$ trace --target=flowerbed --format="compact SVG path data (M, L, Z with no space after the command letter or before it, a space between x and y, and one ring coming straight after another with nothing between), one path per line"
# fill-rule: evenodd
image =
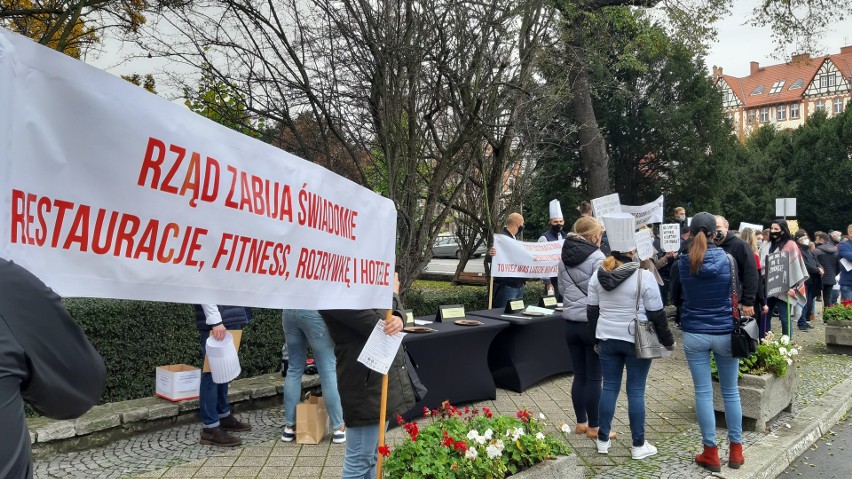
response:
M388 458L384 465L384 473L391 478L502 478L532 466L539 462L570 453L564 442L543 433L545 417L540 414L536 419L527 409L519 410L515 417L494 415L487 407L481 410L468 408L460 409L445 402L439 410L424 409L424 420L430 423L422 428L417 421L407 423L400 417L396 418L407 434L403 443L393 448L385 446L379 451Z

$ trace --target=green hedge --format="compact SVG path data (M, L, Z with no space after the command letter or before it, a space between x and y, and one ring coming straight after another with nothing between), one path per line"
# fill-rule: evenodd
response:
M200 367L202 363L199 335L195 326L194 312L192 305L154 302L78 298L68 298L63 302L97 350L103 355L107 366L107 386L100 403L105 403L151 396L155 390L155 367L162 365L183 363ZM254 319L244 332L240 350L242 377L249 377L278 371L280 367L280 353L283 339L280 310L254 309ZM434 315L441 304L463 304L468 312L487 308L487 288L472 286L454 286L447 282L428 282L418 281L404 297L406 307L414 310L416 316ZM536 304L543 290L541 283L530 281L527 286L525 299L528 304Z

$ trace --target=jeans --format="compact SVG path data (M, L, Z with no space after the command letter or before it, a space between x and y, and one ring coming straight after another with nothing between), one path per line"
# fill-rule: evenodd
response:
M822 293L823 309L835 304L831 302L832 297L833 285L822 285Z
M291 426L296 424L296 409L302 392L301 381L306 364L307 350L309 343L313 352L320 380L325 405L332 428L337 431L344 424L342 407L337 385L336 364L334 345L325 322L317 311L309 310L283 310L282 323L289 359L287 373L284 384L284 408L286 425Z
M220 384L214 383L211 372L202 372L201 376L199 394L199 414L204 428L214 428L219 427L219 419L230 415L230 409L228 399L228 395L229 383ZM202 356L206 355L206 342L210 335L210 330L200 331L200 343L202 352Z
M844 300L852 300L852 286L848 285L842 285L841 283L840 290L840 297Z
M510 300L524 297L525 284L522 284L518 287L506 284L506 283L495 283L493 295L492 308L505 308L506 305Z
M599 356L594 350L588 329L588 324L584 322L565 321L566 340L572 363L574 375L572 383L571 395L573 407L578 423L588 423L588 427L593 428L599 427L598 412L601 393L601 365Z
M838 290L832 289L831 296L831 304L833 305L838 303L840 296L840 291L841 290L837 289Z
M815 313L815 301L817 293L817 286L806 285L806 303L798 320L797 324L800 329L808 329L808 316Z
M684 350L693 381L695 391L696 411L701 432L703 445L715 447L715 416L713 404L713 392L710 368L710 352L712 351L716 361L725 411L725 417L728 429L728 438L731 443L742 444L742 410L738 386L738 369L739 359L731 356L731 334L715 335L691 333L684 332L683 337Z
M767 304L770 312L767 314L763 330L759 335L762 339L766 332L771 330L771 324L772 312L777 305L778 310L778 314L781 324L782 334L786 335L792 339L792 330L788 315L788 305L786 301L774 297L767 299Z
M602 441L608 440L625 366L627 370L626 389L628 400L628 415L633 447L639 447L644 444L645 408L645 387L652 360L635 358L634 343L621 340L610 339L601 341L599 346L603 386L599 406L599 424L598 439Z
M341 479L375 479L378 448L378 442L380 430L378 424L366 426L347 427L346 434L346 448Z

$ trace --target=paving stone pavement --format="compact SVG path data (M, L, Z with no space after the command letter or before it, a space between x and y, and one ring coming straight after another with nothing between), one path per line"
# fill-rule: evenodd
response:
M191 424L139 435L91 450L60 454L35 461L35 478L181 478L222 477L289 478L304 477L323 478L340 477L344 446L330 443L328 439L315 446L284 443L278 439L284 420L279 407L243 413L239 416L254 425L251 432L241 434L244 446L230 450L199 445L200 424ZM549 379L521 393L498 389L496 400L476 403L477 407L490 407L498 413L511 414L524 407L547 416L548 432L565 440L586 468L586 477L638 479L649 478L707 478L710 473L694 465L694 456L702 446L694 412L694 391L682 350L679 346L670 358L655 361L651 369L646 395L646 438L659 448L658 456L635 462L630 457L630 437L624 388L619 396L613 428L618 434L608 456L597 454L594 442L586 437L559 432L559 427L566 422L573 431L574 421L570 398L572 376L561 376ZM852 356L825 354L823 323L818 322L816 330L806 333L795 332L795 340L803 349L798 366L799 382L794 411L799 410L844 380L852 363ZM745 432L744 437L746 459L749 446L787 426L795 413L783 413L771 423L769 432ZM397 427L388 433L388 443L393 444L403 440L403 432ZM717 433L721 450L727 451L726 432L721 428ZM675 331L678 344L682 344L679 331Z

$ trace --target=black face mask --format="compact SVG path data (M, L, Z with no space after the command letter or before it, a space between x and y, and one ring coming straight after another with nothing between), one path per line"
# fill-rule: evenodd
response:
M781 238L781 232L770 232L770 239L775 242L779 241Z
M562 231L563 227L563 225L559 224L554 224L556 225L551 225L551 230L556 234L560 233Z
M522 225L521 224L518 228L516 235L516 236L521 235L524 229L524 226Z
M716 231L715 234L714 239L716 242L720 242L725 238L725 234L721 231Z

